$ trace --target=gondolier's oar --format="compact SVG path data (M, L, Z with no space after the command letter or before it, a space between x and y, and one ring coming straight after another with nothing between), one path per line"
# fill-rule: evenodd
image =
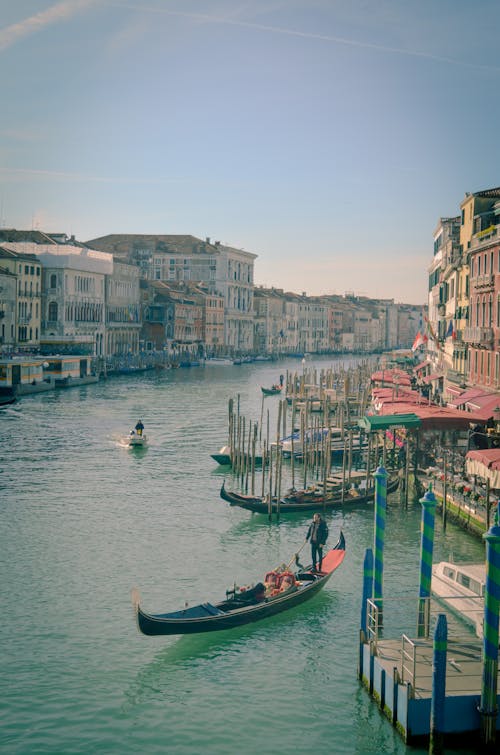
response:
M298 557L300 553L306 544L307 543L307 539L305 539L304 542L300 548L298 552L296 552L288 564L286 568L289 569L294 560L297 565L298 563Z
M280 571L278 572L286 571L289 569L294 560L297 562L300 553L306 544L307 543L307 539L306 539L298 551L292 557L288 564L282 564L274 569L274 571Z

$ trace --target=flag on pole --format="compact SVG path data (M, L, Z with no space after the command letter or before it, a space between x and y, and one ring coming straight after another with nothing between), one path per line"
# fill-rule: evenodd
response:
M426 316L424 314L424 319L426 323L426 329L429 334L430 337L439 351L442 351L442 346L437 337L433 329L431 324Z
M416 351L420 346L424 345L427 341L427 336L423 335L419 330L412 346L412 351Z

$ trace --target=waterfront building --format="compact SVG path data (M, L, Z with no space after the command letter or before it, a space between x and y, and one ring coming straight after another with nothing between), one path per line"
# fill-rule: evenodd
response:
M17 340L17 309L16 305L17 297L17 274L11 271L3 263L2 253L4 250L0 246L0 353L7 353L13 350Z
M329 309L328 304L322 297L308 297L304 291L298 301L298 341L299 351L305 353L327 353L329 350L328 336L329 332Z
M175 354L188 354L192 356L198 356L204 351L203 326L203 305L200 292L194 293L188 285L182 286L170 285L161 281L144 281L142 285L145 303L143 336L147 349L166 350Z
M464 323L468 315L467 306L463 301L465 291L461 291L461 284L468 281L461 274L463 266L460 238L460 217L441 217L434 232L434 258L429 270L428 335L435 334L437 339L430 338L429 350L432 373L442 377L444 394L449 393L448 384L452 388L464 380L464 367L466 360L466 348L462 339Z
M209 291L208 287L203 284L191 284L190 288L193 297L195 301L199 302L202 308L202 334L201 339L205 345L205 353L211 356L221 355L224 351L225 316L224 313L224 299L222 295Z
M253 305L255 314L254 341L253 347L255 352L259 354L270 354L279 355L288 350L285 327L286 309L286 299L283 289L269 288L259 286L254 289Z
M465 331L464 335L469 347L468 374L468 382L476 386L481 386L487 389L498 389L500 385L500 206L500 188L481 193L481 202L473 217L472 235L468 244L468 252L470 275L470 311L469 326Z
M15 347L22 351L38 351L40 344L41 320L41 266L39 260L30 250L16 249L16 244L10 243L5 243L0 249L0 265L9 272L17 276L17 288L15 326L17 325L17 331L15 335Z
M253 297L254 263L257 255L222 244L219 240L212 243L208 236L204 241L190 235L113 234L85 242L89 245L137 265L146 280L175 284L186 282L202 282L209 292L218 294L224 298L225 318L224 346L235 352L250 352L253 347Z
M25 256L29 254L40 261L43 270L42 281L42 308L40 350L44 353L69 353L105 355L105 275L113 273L113 259L111 255L76 244L72 239L69 243L57 243L50 237L45 237L44 243L35 241L23 241L9 243L9 247L15 247L16 251Z
M396 348L411 348L416 332L422 332L424 327L424 307L421 305L412 305L399 303L391 306L390 322L388 326L388 339L387 348L394 348L394 335L392 331L394 308L396 311L397 326Z
M171 344L174 340L174 304L167 291L163 291L161 285L151 283L141 278L140 285L142 316L141 347L149 351L161 351L168 348L167 344Z
M134 265L114 260L112 272L105 277L105 317L106 339L105 352L107 356L115 356L137 354L139 350L139 345L142 323L140 308L139 277L139 269Z

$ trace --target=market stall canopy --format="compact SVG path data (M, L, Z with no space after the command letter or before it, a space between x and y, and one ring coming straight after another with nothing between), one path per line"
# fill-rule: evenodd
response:
M366 415L358 420L358 426L368 433L399 427L403 427L409 429L421 426L421 419L414 413L407 414L396 414L383 416L375 415Z
M416 391L400 390L399 395L395 395L394 389L388 388L377 388L372 390L372 403L378 416L399 415L414 413L422 420L422 429L438 429L445 430L458 429L467 430L471 423L481 423L483 419L474 412L461 411L454 409L433 404L426 400Z
M480 388L470 388L463 391L451 401L447 405L452 408L457 408L464 407L468 403L474 400L485 397L489 399L490 398L495 395L490 392L487 392Z
M442 378L444 376L441 374L432 374L425 377L423 377L423 383L430 383L434 381Z
M470 475L475 475L489 481L492 489L500 489L500 449L485 449L483 450L475 450L467 452L466 457L466 472Z
M413 372L418 372L422 370L427 367L431 368L432 364L428 361L423 361L413 368Z
M466 408L480 418L485 421L491 418L500 419L500 398L498 394L490 394L478 397L467 401Z
M411 386L411 380L408 373L400 369L395 368L393 369L383 369L372 373L371 378L372 383L382 383L403 386Z

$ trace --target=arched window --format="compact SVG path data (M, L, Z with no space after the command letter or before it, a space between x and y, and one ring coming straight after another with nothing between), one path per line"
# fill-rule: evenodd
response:
M52 288L56 288L57 286L57 276L56 274L52 274L50 277L50 287Z
M58 317L58 307L57 302L51 302L49 303L48 312L48 320L52 322L53 322L57 321Z

